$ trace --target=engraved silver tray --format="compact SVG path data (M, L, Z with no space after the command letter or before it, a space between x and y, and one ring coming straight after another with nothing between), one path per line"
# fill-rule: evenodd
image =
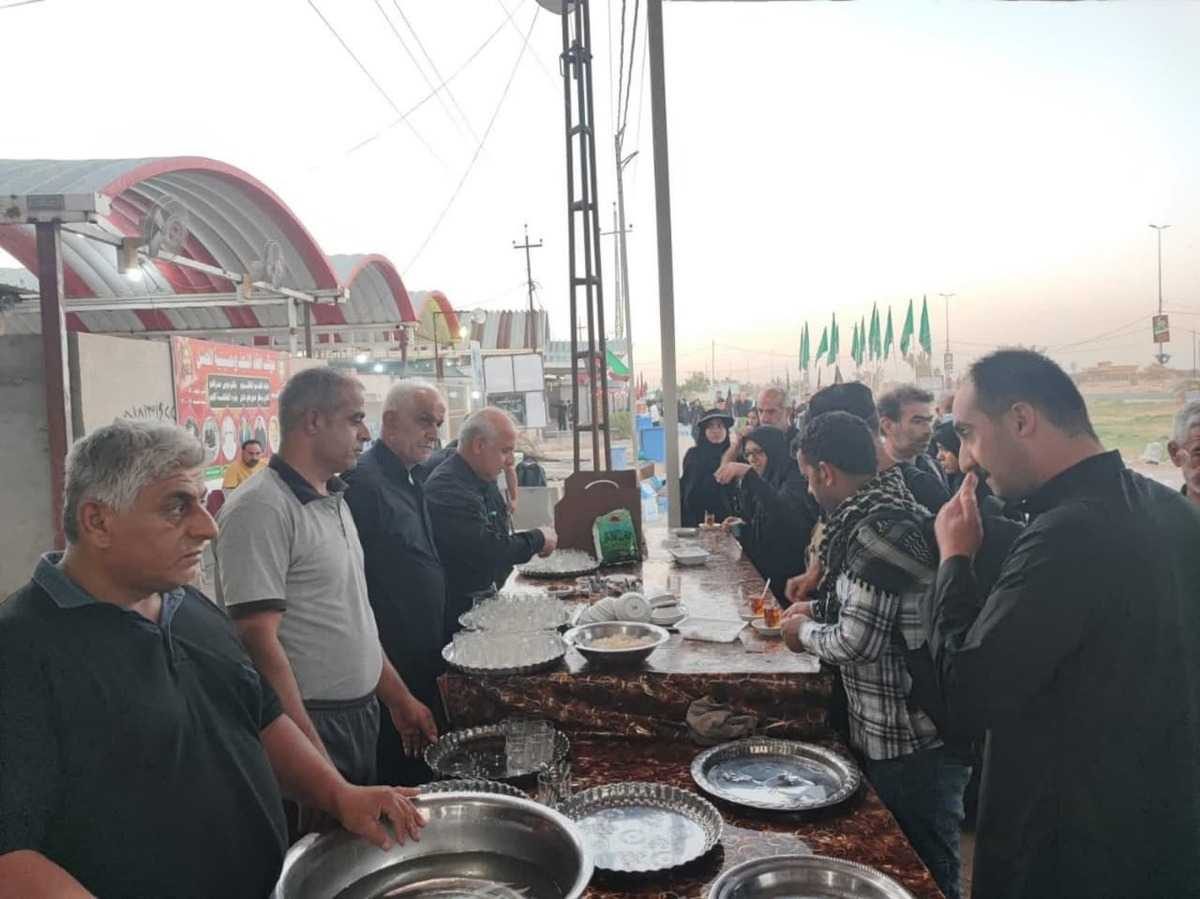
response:
M800 896L816 899L913 899L912 894L895 881L875 869L841 859L816 855L783 855L756 859L735 866L719 877L710 888L707 899L782 899Z
M503 725L487 725L450 732L440 737L438 741L424 749L425 763L438 775L477 781L482 779L506 781L529 777L537 773L536 769L524 770L509 770L505 752L506 730ZM570 744L566 734L555 729L554 763L559 763L568 757Z
M835 805L852 796L861 784L861 774L855 762L835 751L813 744L764 738L752 738L722 744L705 750L695 757L691 766L692 779L708 794L740 806L777 811L806 811Z
M577 825L598 869L623 872L654 872L678 867L706 854L720 839L723 823L718 809L697 794L664 784L629 782L601 786L575 794L565 801L559 810Z
M477 778L471 779L455 779L431 782L420 787L421 793L471 792L497 794L511 796L524 799L530 798L527 793L513 786L499 781Z
M442 651L442 657L451 668L462 673L481 676L503 676L528 674L547 670L556 666L566 653L567 645L560 640L558 651L553 656L525 665L512 667L488 668L460 664L455 660L453 643L446 644Z

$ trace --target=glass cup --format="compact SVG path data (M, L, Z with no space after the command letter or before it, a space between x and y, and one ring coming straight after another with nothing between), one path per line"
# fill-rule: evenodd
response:
M704 524L707 527L713 527L715 524L715 517L714 513L710 511L705 511Z
M752 613L757 617L761 617L764 615L765 599L765 595L763 591L756 591L750 594L749 600Z
M537 774L537 800L543 804L553 807L559 806L570 797L572 784L570 763L565 760L557 764L550 765Z
M668 574L666 584L666 592L670 593L677 599L682 599L682 576L679 574Z
M776 602L772 601L765 604L763 610L763 618L765 626L769 628L778 628L781 623L782 611Z

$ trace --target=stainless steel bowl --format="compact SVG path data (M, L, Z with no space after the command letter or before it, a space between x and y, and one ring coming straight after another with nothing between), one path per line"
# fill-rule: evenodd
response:
M738 865L724 873L710 888L707 899L781 899L785 897L808 896L824 899L913 899L912 894L890 878L875 869L842 859L813 855L782 855L755 859Z
M649 623L626 621L598 622L579 626L567 631L563 636L564 641L583 655L589 662L612 665L631 665L643 662L656 649L667 641L671 635L666 629ZM640 638L646 642L638 647L621 649L594 646L596 640L615 636L624 636Z
M576 825L561 814L530 800L496 794L468 793L425 794L414 801L431 816L418 841L410 840L385 852L343 830L303 838L288 853L272 899L374 899L385 896L487 895L496 897L519 896L529 899L577 899L584 891L593 873L593 859Z

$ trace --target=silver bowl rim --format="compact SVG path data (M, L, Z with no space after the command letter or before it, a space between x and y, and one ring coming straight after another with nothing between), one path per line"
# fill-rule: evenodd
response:
M579 871L573 884L565 890L565 899L577 899L586 889L595 871L592 853L576 823L555 809L532 800L498 793L486 793L462 791L422 794L412 798L417 807L430 804L447 805L457 801L477 801L483 799L495 804L514 806L520 809L531 810L555 823L575 847L580 859ZM287 852L276 883L271 892L270 899L287 899L282 890L285 878L301 857L318 840L325 836L345 835L358 840L364 839L340 828L323 834L311 833L298 840Z
M599 656L619 657L626 654L650 652L662 645L670 639L670 632L664 627L656 624L619 619L612 621L591 622L571 628L562 635L563 641L569 646L584 654L593 653ZM655 642L633 648L613 649L583 645L577 642L577 638L593 628L608 627L615 625L625 625L644 630L648 636L655 636Z
M580 820L598 808L612 807L637 801L676 812L689 818L705 831L705 844L701 851L666 866L660 865L631 868L614 868L598 867L602 870L629 873L648 873L672 870L704 856L719 843L724 832L724 820L719 810L704 797L695 792L664 783L645 781L631 781L603 784L575 793L561 804L562 813L574 821ZM616 800L607 806L602 799ZM571 812L580 814L577 820Z
M703 750L694 757L690 767L691 778L701 790L709 795L738 806L778 812L812 811L837 805L849 799L858 791L862 781L862 771L853 759L838 751L814 743L755 736L721 743ZM778 750L781 755L797 755L795 748L803 747L807 754L819 756L830 763L835 763L848 770L848 775L841 788L823 801L790 808L779 804L735 799L725 794L706 776L705 765L711 757L724 753L733 753L736 749L755 745Z
M913 894L891 877L872 867L838 857L814 854L789 853L757 858L740 863L721 874L711 885L707 894L707 899L724 899L749 876L767 872L789 865L832 868L848 873L857 874L869 880L892 899L914 899Z

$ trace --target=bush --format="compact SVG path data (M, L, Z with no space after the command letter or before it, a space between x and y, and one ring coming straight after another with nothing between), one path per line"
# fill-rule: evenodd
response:
M632 435L631 420L630 413L626 410L619 411L610 411L610 437L613 439L630 439Z

